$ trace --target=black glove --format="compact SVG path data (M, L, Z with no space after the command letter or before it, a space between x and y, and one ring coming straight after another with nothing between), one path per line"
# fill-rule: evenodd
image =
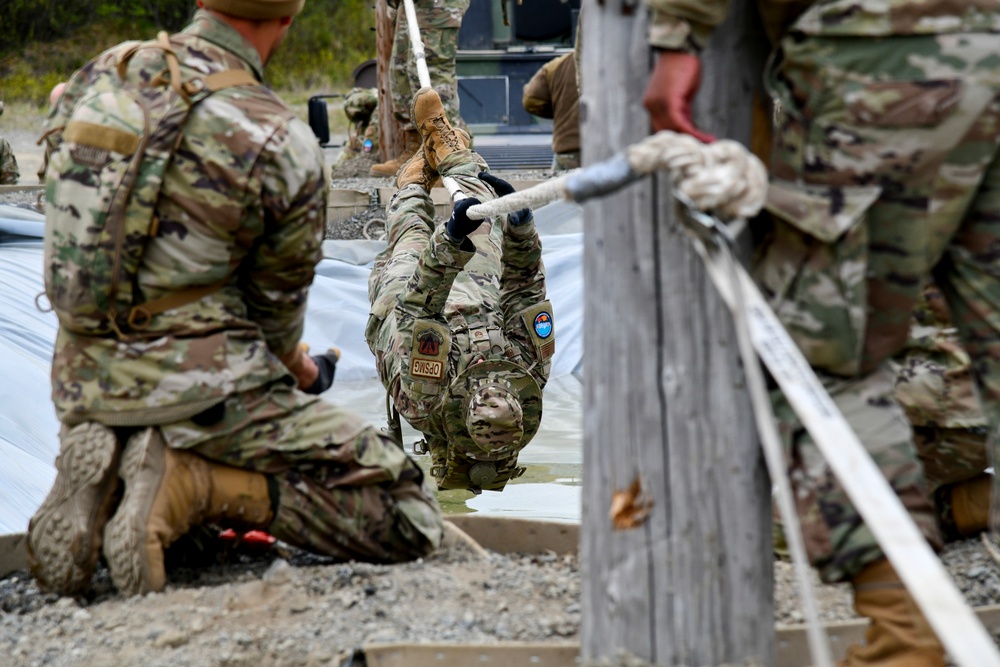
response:
M515 192L515 188L508 182L487 172L482 172L478 174L478 178L490 185L499 197L502 197ZM530 208L524 208L508 215L508 223L514 226L525 224L533 219L532 213Z
M448 235L457 242L464 240L468 235L474 231L482 224L483 220L472 220L467 215L467 211L470 207L482 203L478 199L467 197L454 204L453 210L446 227Z
M318 355L311 355L311 359L315 362L318 370L317 378L313 384L303 391L309 394L318 395L326 391L332 386L334 379L336 366L340 356L340 350L333 348L326 353Z

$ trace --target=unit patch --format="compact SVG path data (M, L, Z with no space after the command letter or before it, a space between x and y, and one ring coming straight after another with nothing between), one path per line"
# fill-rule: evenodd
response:
M549 337L552 333L553 329L552 319L550 313L543 311L535 316L533 324L535 332L540 338L545 339Z
M442 380L446 375L448 353L450 349L450 334L445 324L429 320L419 320L414 323L413 336L410 353L410 364L409 369L411 378L417 378L435 380Z
M421 355L436 356L439 354L441 341L440 337L433 330L427 330L421 334L418 340L418 349Z
M552 314L552 304L547 300L520 312L521 317L535 347L539 359L546 360L553 356L555 351L554 322Z

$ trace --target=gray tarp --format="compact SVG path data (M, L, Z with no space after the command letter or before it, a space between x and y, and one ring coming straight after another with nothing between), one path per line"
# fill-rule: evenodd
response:
M35 299L42 291L42 216L23 208L0 204L0 535L25 531L30 517L44 498L55 475L53 464L58 448L58 425L50 402L49 368L56 327L55 315L39 311ZM579 370L582 358L582 239L579 207L561 202L537 210L536 219L543 241L545 266L558 335L557 351L554 360L552 390L559 392L547 403L540 434L524 452L521 460L547 463L563 485L519 496L532 499L519 502L517 493L485 494L469 505L479 509L568 519L579 517L578 487L568 488L564 484L576 485L579 466L579 382L570 375ZM378 426L384 423L384 398L363 333L368 311L367 280L373 258L385 242L361 241L327 241L310 296L304 339L316 352L336 343L344 352L337 374L337 381L326 398L353 407ZM559 508L544 500L554 492L562 502ZM361 406L354 402L355 396L366 396ZM404 439L411 442L416 436L410 431Z

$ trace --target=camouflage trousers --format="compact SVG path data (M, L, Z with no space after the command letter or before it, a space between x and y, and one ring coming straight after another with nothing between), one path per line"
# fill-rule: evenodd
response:
M281 384L234 396L191 420L160 427L169 446L187 449L217 463L265 473L278 491L278 507L269 531L281 540L316 553L340 558L384 563L410 560L429 554L439 545L443 529L441 512L431 491L425 485L422 471L394 441L351 412Z
M8 185L17 184L20 176L19 170L15 155L8 141L0 135L0 185Z
M452 126L469 130L460 113L456 67L459 28L471 0L415 0L414 8L422 40L431 84L439 94L449 120ZM420 87L416 64L410 42L407 18L401 2L396 12L393 47L391 57L391 90L393 115L400 121L402 130L416 130L410 115L410 106L413 96Z
M925 477L910 427L892 392L893 375L885 360L906 344L911 312L931 271L946 297L971 362L993 432L1000 423L1000 222L1000 164L997 160L1000 137L1000 60L995 59L1000 37L988 33L870 39L795 37L783 41L767 77L777 108L769 209L774 223L755 260L755 274L775 310L814 367L921 530L934 545L940 541ZM841 581L883 553L812 442L779 397L776 402L788 448L790 469L810 556L825 581Z

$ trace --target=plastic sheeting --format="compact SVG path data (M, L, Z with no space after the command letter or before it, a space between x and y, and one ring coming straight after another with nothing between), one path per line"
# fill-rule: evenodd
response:
M58 424L50 400L49 368L57 324L54 314L38 310L35 299L43 291L42 264L43 217L32 210L0 204L0 475L0 535L25 531L29 519L47 494L55 475L53 462L58 451ZM536 223L542 237L549 295L553 304L558 340L553 366L553 380L546 389L546 408L540 433L522 454L522 461L544 463L540 470L553 471L539 483L522 484L501 494L485 494L469 502L468 508L524 515L571 519L579 517L579 414L580 382L571 374L578 373L582 358L582 237L580 209L575 204L556 203L535 211ZM326 395L331 401L351 407L380 427L384 422L384 392L375 372L374 359L363 337L368 311L367 280L374 257L385 245L382 241L327 241L310 296L304 337L314 352L336 345L343 350L334 387ZM555 492L562 501L557 508L549 501L537 503ZM418 436L410 429L403 434L408 445ZM539 506L547 507L543 515L536 514ZM562 487L553 491L552 482Z

